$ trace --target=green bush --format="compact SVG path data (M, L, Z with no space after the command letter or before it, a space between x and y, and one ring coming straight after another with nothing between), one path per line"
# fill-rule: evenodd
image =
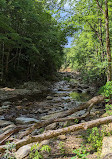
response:
M87 159L87 155L89 155L89 154L83 146L81 147L82 148L76 149L72 152L75 153L75 156L70 159L74 159L76 158L79 159L77 158Z
M108 97L110 100L112 93L112 81L108 81L110 82L107 82L104 86L100 88L99 93L106 97Z
M95 127L91 129L88 129L86 135L86 139L87 143L89 143L90 144L93 151L99 151L101 149L102 145L102 141L105 134L105 131L103 130L101 130L96 127Z
M46 152L50 153L51 149L48 145L43 145L39 150L39 144L36 144L31 147L31 151L29 157L32 159L44 159L44 157L42 153L45 152Z

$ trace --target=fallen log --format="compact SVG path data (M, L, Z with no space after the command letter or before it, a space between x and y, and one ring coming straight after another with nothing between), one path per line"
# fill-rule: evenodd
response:
M57 116L46 121L42 121L35 124L24 132L20 134L20 138L19 136L20 139L23 138L23 137L28 135L34 131L35 129L40 128L46 126L55 122L59 122L59 120L57 119L61 118L61 120L61 121L65 121L66 120L62 120L62 118L63 118L72 114L76 112L81 110L86 109L90 106L92 105L92 106L101 102L105 99L105 97L101 95L97 96L96 96L91 99L84 104L79 105L79 106L66 111L64 111L57 115Z
M11 130L3 133L3 134L0 135L0 145L2 145L9 137L15 133L19 132L21 129L26 128L26 126L19 126L15 127Z
M40 142L44 140L47 140L51 138L57 137L57 136L71 132L73 132L79 130L85 130L89 128L95 127L100 125L105 124L112 122L112 116L110 116L102 118L87 122L78 124L64 128L60 128L62 129L48 131L42 134L35 136L28 136L27 138L23 139L16 143L16 149L18 149L24 145L25 145L35 142Z

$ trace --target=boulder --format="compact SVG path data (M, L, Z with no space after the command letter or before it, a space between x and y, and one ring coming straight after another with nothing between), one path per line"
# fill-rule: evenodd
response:
M29 155L31 147L32 146L26 145L22 147L18 149L18 150L15 154L16 159L22 159Z
M112 136L106 136L105 138L104 136L102 143L103 143L102 147L101 158L103 158L103 157L108 155L108 154L112 153ZM109 157L109 159L110 159L110 158Z
M37 122L38 122L40 121L34 118L22 117L18 117L17 119L16 117L16 122L22 124L27 124L25 123L29 124Z

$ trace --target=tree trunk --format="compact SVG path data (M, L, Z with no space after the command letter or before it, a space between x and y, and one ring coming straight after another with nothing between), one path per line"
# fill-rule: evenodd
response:
M102 124L104 124L112 122L112 116L107 117L103 118L102 118L87 122L78 124L76 125L71 126L64 128L63 128L56 130L49 131L39 135L35 136L28 136L27 138L23 139L16 143L16 149L18 149L24 145L29 144L35 142L41 142L41 141L56 137L60 135L65 134L67 133L76 131L81 130L86 130L86 129L101 125Z
M106 43L107 57L108 64L107 69L107 81L111 81L111 54L110 45L109 32L109 21L108 8L108 0L105 0L105 20L106 34Z
M98 8L99 6L100 12L101 10L105 18L105 22L106 34L106 45L107 59L107 82L110 81L111 81L111 52L110 45L109 30L109 22L108 7L108 0L105 0L105 13L103 10L101 6L102 5L100 5L98 0L96 0L97 4Z

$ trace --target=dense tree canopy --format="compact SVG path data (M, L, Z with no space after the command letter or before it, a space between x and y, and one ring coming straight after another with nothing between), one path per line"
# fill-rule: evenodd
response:
M72 68L77 70L77 69L83 72L86 76L86 80L97 80L101 79L104 83L106 79L106 78L105 78L107 74L107 80L111 80L111 55L110 50L111 52L111 47L112 41L111 43L112 35L112 22L111 18L112 12L111 5L112 7L112 2L109 0L91 0L93 1L87 0L80 0L78 1L73 1L75 5L72 9L71 15L70 19L66 19L66 24L69 20L69 24L70 23L76 27L76 25L78 29L77 33L75 32L74 36L73 47L69 49L65 50L65 52L68 52L66 56L66 64L68 60L68 62Z
M49 12L45 7L44 3L34 0L1 0L0 3L0 72L1 78L0 76L1 81L9 79L28 79L26 80L36 79L40 76L45 77L43 76L48 76L60 68L62 62L63 52L63 48L66 42L66 32L61 28L61 24L54 19Z

